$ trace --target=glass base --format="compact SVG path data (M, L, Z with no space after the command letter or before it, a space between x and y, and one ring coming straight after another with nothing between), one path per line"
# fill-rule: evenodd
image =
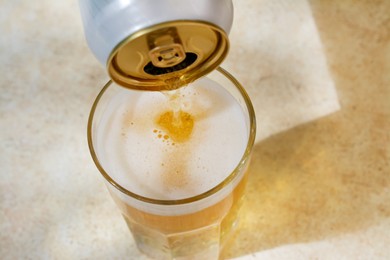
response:
M176 259L180 260L195 259L218 259L220 250L221 225L218 223L203 228L177 233L165 234L138 224L124 217L132 233L138 248L141 252L155 259Z

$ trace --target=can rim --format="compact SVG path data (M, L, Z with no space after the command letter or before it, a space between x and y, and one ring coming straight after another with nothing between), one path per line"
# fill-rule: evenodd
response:
M179 88L194 81L199 78L206 75L217 68L227 56L229 49L229 41L226 32L220 27L209 22L198 20L174 20L153 25L142 29L126 37L114 47L107 60L106 68L110 77L114 82L123 87L132 89L152 91L171 90ZM163 77L157 76L153 79L149 78L136 78L129 74L121 73L115 63L115 59L120 50L125 46L136 39L157 30L173 26L192 25L207 28L215 33L218 40L216 47L210 56L195 66L185 71L179 70L177 72L169 73L170 77ZM176 82L180 82L182 83L173 85L169 83L169 79L175 79Z

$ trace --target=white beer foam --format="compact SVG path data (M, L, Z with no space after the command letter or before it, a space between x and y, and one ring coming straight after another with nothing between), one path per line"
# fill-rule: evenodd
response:
M125 90L118 93L108 105L98 128L96 147L97 154L105 171L119 184L130 191L139 195L155 199L175 200L191 197L202 193L214 187L223 180L235 169L243 155L247 144L248 137L247 120L242 109L233 96L217 83L208 79L204 78L180 90L182 100L182 109L192 115L194 119L194 128L190 139L182 143L175 142L171 139L158 138L158 134L166 134L155 122L157 117L170 109L168 100L161 92L129 91Z

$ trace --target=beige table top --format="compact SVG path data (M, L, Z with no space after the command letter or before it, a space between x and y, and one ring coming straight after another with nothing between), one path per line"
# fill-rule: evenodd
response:
M390 253L390 129L390 1L329 1L311 0L309 4L323 47L329 71L337 93L340 110L277 133L256 143L250 169L247 199L244 205L238 230L224 251L224 258L242 257L256 259L389 259ZM108 79L104 69L95 59L86 46L76 1L47 1L1 1L0 6L0 66L2 74L0 80L0 128L0 259L145 259L138 252L124 222L112 201L90 157L86 140L86 123L90 107L97 93ZM251 59L251 52L243 52L244 57L229 59L226 65L246 85L254 84L246 73L251 73L251 68L235 73L234 66L244 67L243 61ZM262 0L236 2L236 9L245 11L261 7ZM234 26L250 27L237 16Z

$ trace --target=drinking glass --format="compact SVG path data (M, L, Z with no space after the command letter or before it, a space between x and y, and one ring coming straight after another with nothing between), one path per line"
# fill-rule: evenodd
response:
M114 177L113 170L105 166L105 157L100 151L102 146L99 136L100 128L105 127L110 124L110 120L103 121L102 117L115 97L136 90L131 90L121 87L110 81L106 84L97 97L92 107L88 123L88 143L92 157L98 169L103 176L109 191L122 214L135 240L138 249L152 258L161 259L218 259L224 243L235 226L238 219L238 212L244 197L244 191L248 174L248 165L255 138L256 127L254 111L250 100L245 90L235 78L221 67L206 76L207 80L205 84L211 81L217 83L230 93L241 108L244 117L246 136L243 152L238 159L234 169L230 172L226 173L226 177L206 191L190 197L175 199L153 198L141 195L125 187L121 181ZM223 154L224 150L218 151ZM203 79L199 79L195 84ZM148 182L147 178L143 181Z

